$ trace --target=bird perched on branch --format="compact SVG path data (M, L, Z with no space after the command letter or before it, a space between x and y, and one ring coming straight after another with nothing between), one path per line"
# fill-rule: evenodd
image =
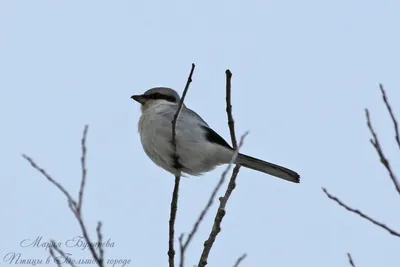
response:
M140 118L138 127L143 148L148 157L157 165L176 176L180 176L184 173L197 176L212 170L218 165L231 163L234 153L233 148L219 135L195 112L183 105L176 124L176 154L172 142L172 122L179 106L180 98L177 92L172 89L163 87L158 87L147 90L143 95L133 95L131 98L140 103L142 114ZM300 177L298 173L284 167L242 154L238 154L234 163L238 165L262 172L295 183L299 183Z

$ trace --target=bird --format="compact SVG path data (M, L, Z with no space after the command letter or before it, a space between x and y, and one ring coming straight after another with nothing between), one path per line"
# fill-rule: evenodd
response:
M175 176L187 176L185 175L199 176L214 169L217 165L230 164L236 151L217 133L195 112L187 107L183 104L176 123L175 132L175 137L176 151L172 141L172 122L179 107L180 97L178 93L171 88L165 87L156 87L150 89L139 95L133 95L130 97L141 105L141 114L138 124L138 130L142 146L144 151L153 162L160 167ZM300 175L293 170L240 153L239 153L233 163L238 165L277 177L290 182L300 183Z

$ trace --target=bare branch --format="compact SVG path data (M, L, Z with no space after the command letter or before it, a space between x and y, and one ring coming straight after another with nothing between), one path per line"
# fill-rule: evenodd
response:
M228 125L230 130L233 147L235 151L231 162L223 173L218 183L214 189L205 207L202 211L199 217L195 223L187 238L184 243L183 240L184 235L182 234L179 239L180 243L180 266L183 267L184 265L184 255L192 239L196 233L198 229L200 224L204 219L206 215L211 207L213 203L217 193L223 184L226 176L236 158L238 154L237 142L236 139L234 126L234 122L232 114L231 95L231 80L232 74L230 70L226 70L226 108L228 119ZM237 166L233 174L233 179L235 179L237 174L239 170L239 166ZM234 187L233 188L228 186L231 193ZM242 141L247 134L246 132L242 138ZM213 240L209 248L210 250L214 241ZM226 196L229 199L230 193ZM208 250L206 258L208 256L209 250ZM212 238L215 240L215 237Z
M352 267L356 267L353 261L352 257L350 253L347 253L348 258L349 262L349 263Z
M400 237L400 233L398 232L397 232L384 224L379 222L367 215L366 215L362 212L360 210L354 209L345 204L339 199L337 197L333 196L324 188L322 188L323 191L328 197L329 198L334 201L341 206L347 210L358 215L363 218L380 227L384 229L394 236Z
M367 125L372 137L370 140L371 143L375 149L379 157L380 161L386 169L399 195L400 193L400 185L398 181L396 176L393 171L390 164L383 151L377 135L372 125L369 110L365 108L366 119ZM332 195L323 187L322 188L323 192L327 195L327 197L335 202L350 212L356 214L362 218L383 229L387 231L392 235L400 238L400 232L395 230L365 214L361 211L357 209L352 208L343 202L338 198ZM382 84L380 84L380 89L382 94L383 102L385 103L394 125L395 139L399 148L400 148L400 141L398 125L397 121L390 105L386 96L386 93ZM350 253L347 253L349 264L353 267L355 267L355 264Z
M22 154L22 157L26 159L31 165L32 167L41 173L44 177L61 191L66 197L71 208L74 210L76 209L77 205L76 203L68 192L63 186L56 181L42 168L37 165L33 159L28 156L24 154Z
M89 250L93 258L99 267L104 267L104 252L102 247L101 222L98 223L97 230L98 241L100 254L98 255L93 244L93 243L89 237L87 229L83 221L82 211L81 207L82 207L86 178L87 169L86 168L86 140L88 129L88 125L86 125L84 129L83 134L81 141L82 150L81 161L82 175L78 197L78 202L72 198L71 194L60 184L53 179L44 169L39 167L31 158L24 154L23 153L23 157L30 163L32 167L38 171L49 181L54 185L66 196L68 201L68 205L78 222L82 232L82 234L89 247ZM55 250L50 250L51 255L55 260L58 265L59 263L55 257L54 251L58 252L61 256L65 256L64 252L56 246L53 246Z
M89 236L85 225L83 221L82 212L83 191L84 191L86 179L86 175L87 171L85 161L86 163L86 140L88 129L88 125L86 125L84 129L81 141L82 153L81 158L82 178L80 186L78 207L75 215L79 223L83 235L88 244L88 247L94 259L99 266L103 266L104 260L103 255L98 255ZM101 222L99 222L97 227L97 231L101 230ZM100 242L98 247L102 246ZM101 242L101 240L96 241ZM101 235L100 233L100 237L102 237Z
M236 165L233 171L231 178L224 196L219 199L220 203L214 222L212 229L208 238L205 242L203 250L198 266L203 267L207 265L208 256L215 241L217 236L221 230L221 224L226 212L225 208L230 196L236 185L235 181L240 169L240 165ZM226 174L228 173L239 152L239 150L243 144L244 139L248 133L247 131L241 138L239 145L235 151L235 152L230 163L223 173L219 183L216 187L221 186L225 179Z
M57 265L58 267L62 267L60 260L55 256L54 248L52 247L50 247L49 252L51 257Z
M369 140L376 150L379 156L381 162L387 170L392 181L398 193L400 194L400 185L394 173L391 168L391 166L384 153L381 147L379 140L375 131L371 123L370 117L368 109L365 109L367 124L368 127L373 137L373 138Z
M184 267L185 255L185 248L183 242L184 234L181 234L179 238L180 252L180 262L179 266L182 267Z
M81 211L83 200L84 189L86 181L87 172L86 163L86 150L87 152L86 144L86 140L88 129L88 125L85 125L81 141L82 156L81 157L81 165L82 175L80 188L79 193L78 207L77 208L79 213Z
M76 266L68 257L61 248L59 248L54 240L51 240L52 245L51 246L49 251L51 256L57 265L58 267L62 267L62 264L60 260L56 257L55 252L56 252L61 255L64 260L68 265L72 267L76 267Z
M399 128L398 123L387 98L386 93L382 84L380 84L380 89L382 93L383 100L387 108L393 122L394 126L395 135L395 139L397 143L399 150L400 148L400 139Z
M104 263L104 249L102 244L103 238L101 230L102 226L102 222L99 221L96 229L98 242L99 246L99 257L102 263L103 261Z
M237 143L235 133L234 125L234 121L232 116L231 93L231 80L232 74L230 70L226 70L226 109L228 116L228 125L230 130L233 147L235 150L237 147ZM220 179L220 180L214 189L205 207L197 220L183 245L183 251L184 253L193 237L197 231L200 224L203 220L208 211L212 205L214 200L217 193L221 187L225 179ZM226 174L225 172L225 176L223 175L225 178Z
M240 263L247 257L247 254L243 254L242 256L238 258L234 266L232 267L239 267Z
M89 236L85 225L82 218L82 214L80 214L76 213L75 216L78 221L79 224L84 238L87 243L89 250L91 253L93 258L99 266L103 266L104 259L99 256L101 255L98 255ZM101 224L101 222L98 223ZM101 244L98 245L101 246Z
M168 252L169 262L169 266L172 267L174 266L174 258L175 254L174 245L175 223L179 193L180 174L175 175L175 183L171 203L171 207L169 225L169 248ZM177 111L172 121L172 136L171 145L172 143L174 153L173 154L174 166L178 171L180 167L179 160L179 156L177 155L176 132L176 126L178 118L182 109L185 98L191 82L192 82L192 78L195 67L195 63L192 63L192 67L189 75L183 92L179 103Z
M180 161L176 152L177 148L176 141L176 128L177 120L179 116L183 106L184 100L186 96L189 86L192 81L192 78L195 67L195 63L192 63L192 67L189 75L183 92L178 106L178 109L171 123L172 123L172 141L171 141L174 151L174 164L177 168L179 165L178 161Z
M180 176L175 176L175 182L171 204L170 214L169 225L169 248L168 252L169 262L169 266L172 267L174 266L174 258L175 254L174 245L175 223L177 208L178 196L180 180Z
M235 135L234 120L232 114L231 95L231 82L232 74L231 72L228 68L225 73L226 73L226 110L228 119L228 123L233 149L237 149L236 133Z
M221 230L221 223L225 214L225 208L231 194L236 186L236 178L240 170L240 166L236 165L234 169L224 196L219 199L220 203L214 222L212 229L208 238L205 242L202 254L200 258L198 266L203 267L207 265L208 257L214 242L218 234ZM232 115L231 94L231 82L232 74L230 70L226 70L226 108L228 120L228 126L229 126L232 143L233 148L235 149L235 153L234 157L228 167L226 171L222 174L221 178L220 183L224 181L226 173L228 172L231 165L234 161L243 142L243 140L246 134L242 136L240 143L238 148L237 144L234 125L234 120Z

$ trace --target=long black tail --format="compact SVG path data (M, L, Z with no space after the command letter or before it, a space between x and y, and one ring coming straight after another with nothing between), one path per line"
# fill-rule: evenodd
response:
M271 175L291 182L298 183L300 182L300 175L293 171L284 167L255 158L243 154L239 154L237 158L235 163L239 165Z

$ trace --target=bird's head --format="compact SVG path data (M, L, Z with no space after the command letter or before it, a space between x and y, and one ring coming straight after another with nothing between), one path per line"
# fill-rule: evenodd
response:
M131 98L141 104L141 108L142 112L144 112L152 106L164 103L173 103L178 104L180 100L179 94L174 90L170 88L164 87L156 87L146 91L144 94L140 95L135 95L131 96Z

